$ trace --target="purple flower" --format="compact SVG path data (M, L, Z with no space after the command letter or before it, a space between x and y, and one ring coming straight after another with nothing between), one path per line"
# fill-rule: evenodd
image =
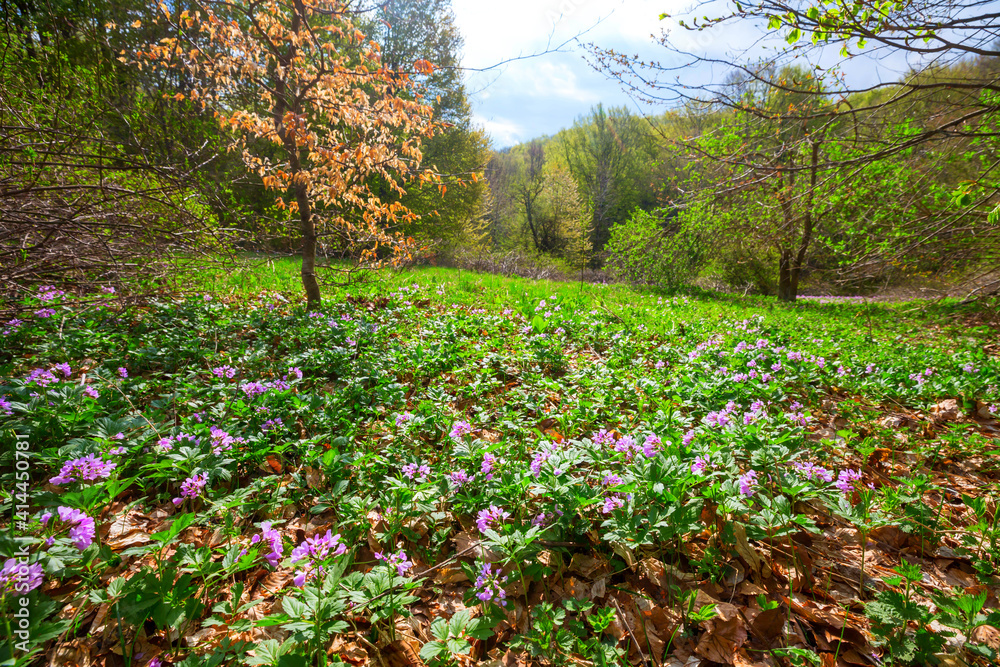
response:
M468 475L465 471L459 470L451 473L449 477L456 489L460 488L471 481L475 477Z
M661 444L661 439L655 435L650 435L646 437L642 450L645 458L652 458Z
M37 369L33 369L29 375L25 379L25 384L31 384L33 383L40 387L44 387L59 381L49 370L39 368Z
M295 376L297 380L303 380L303 374L300 368L296 367L292 367L289 371L291 374Z
M261 431L265 432L279 428L283 425L282 419L279 416L278 418L270 419L264 422L261 426Z
M267 541L271 551L265 555L265 560L273 567L277 567L283 552L282 538L279 532L271 527L271 522L261 522L262 538ZM261 536L254 536L255 539L259 540Z
M384 555L383 552L376 552L374 555L377 560L384 561L387 565L396 567L398 576L404 576L406 571L413 567L413 563L408 558L404 551L401 548L398 553L394 554Z
M397 428L401 428L414 419L414 415L407 411L403 411L405 412L396 415L395 420L395 424Z
M112 286L103 286L100 289L102 293L108 294L114 294L116 293L116 289Z
M602 480L602 484L605 486L617 486L623 484L624 480L619 476L613 473L608 473Z
M250 398L264 393L268 390L262 383L254 381L255 382L248 382L241 385L240 388L248 398Z
M689 446L696 436L694 430L689 430L683 435L682 442L684 446Z
M0 396L0 409L8 416L13 415L12 405L4 396Z
M86 386L83 391L88 396L93 399L99 398L99 392L91 386Z
M212 369L212 373L217 377L221 379L224 378L232 379L236 373L236 369L228 365L224 365Z
M497 462L497 458L490 453L485 453L481 465L481 473L485 475L485 479L489 481L493 479L493 473L494 466Z
M158 656L153 658L147 663L147 667L162 667L162 661Z
M756 487L758 472L751 470L740 476L738 480L740 493L745 497L749 497L753 495L755 485Z
M468 422L460 420L454 423L449 436L455 439L459 439L464 436L472 433L472 427Z
M704 474L706 469L710 464L709 456L698 456L692 464L691 467L691 472L694 474Z
M118 371L119 374L122 379L126 379L129 377L127 369L124 367L120 367L119 366Z
M324 570L322 566L314 566L312 561L307 561L302 568L298 570L293 578L293 584L299 587L303 587L307 581L314 579L320 574L322 574Z
M67 484L78 481L92 481L110 476L112 470L118 467L116 463L105 461L94 454L64 462L58 476L50 478L49 482L55 485Z
M810 462L797 462L792 465L806 477L806 478L811 480L814 477L821 479L827 482L832 482L833 479L832 472L822 467L816 465Z
M975 366L970 362L962 366L962 370L966 373L974 373L978 372Z
M125 437L124 433L120 432L115 435L110 437L110 439L115 440L123 440L126 438Z
M181 493L180 497L175 498L171 501L176 505L180 505L186 498L194 498L200 495L207 484L207 474L203 473L189 477L181 484Z
M64 362L56 365L54 369L61 371L65 377L69 377L72 373L71 368L69 364Z
M478 513L477 526L480 532L484 532L493 526L493 521L503 521L510 517L509 513L494 505L492 505L487 509L482 510Z
M120 446L109 450L109 454L117 456L127 453L127 447Z
M792 361L799 362L803 360L803 356L801 352L793 351L792 352L788 352L786 356L787 360Z
M75 546L82 551L85 549L93 542L96 535L96 525L94 519L90 517L78 509L61 506L56 509L61 521L71 525L69 536Z
M55 315L56 311L51 308L45 308L34 311L34 315L40 318L44 319L49 318Z
M599 432L594 435L592 439L594 444L601 446L612 444L615 442L615 438L613 434L602 428Z
M49 511L45 511L39 518L39 520L42 525L46 525L53 515L53 513Z
M833 485L846 495L854 489L854 482L862 480L862 473L858 470L844 469L838 475L838 479Z
M426 481L427 476L430 474L430 468L425 464L410 463L403 466L402 468L402 472L404 476L411 480L416 479L421 482Z
M40 563L34 563L28 564L17 558L10 558L5 561L0 572L0 593L14 592L23 595L39 587L43 580L43 569Z
M313 560L320 561L331 555L336 556L341 555L347 551L346 545L340 542L340 534L334 535L329 528L324 535L307 538L299 545L293 549L290 559L294 563L307 557Z
M619 494L611 494L605 498L604 504L601 510L603 514L611 514L614 510L622 508L624 505L624 501Z
M494 571L490 563L484 563L476 580L474 586L475 596L484 603L495 603L503 606L507 606L506 595L502 585L507 581L507 576L501 577L502 569L498 567Z

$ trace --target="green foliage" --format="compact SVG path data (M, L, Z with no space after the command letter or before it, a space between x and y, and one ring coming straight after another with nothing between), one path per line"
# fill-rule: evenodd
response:
M636 209L628 220L613 227L607 247L609 268L617 278L633 283L657 285L672 288L692 282L706 262L706 239L695 223L698 215L691 211L681 211L666 209L650 212Z

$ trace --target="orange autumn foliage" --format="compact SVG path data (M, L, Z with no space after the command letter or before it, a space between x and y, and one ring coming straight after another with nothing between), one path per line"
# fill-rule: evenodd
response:
M348 6L334 0L247 1L197 3L175 16L166 4L159 4L160 18L173 36L139 50L133 57L140 67L166 68L181 73L187 88L173 97L189 99L213 111L219 123L234 134L230 149L239 151L247 168L261 178L265 187L279 193L278 206L297 221L303 241L302 280L310 305L319 304L320 296L315 274L315 257L318 234L338 235L365 260L374 262L387 254L379 249L391 248L390 262L410 253L413 242L393 230L417 217L397 201L386 200L369 186L377 179L394 200L403 194L407 180L440 182L432 172L421 169L421 140L437 131L430 106L422 103L409 73L386 69L381 62L379 47L352 24ZM278 153L259 151L260 139L282 148ZM414 66L417 72L433 71L431 63L419 60Z

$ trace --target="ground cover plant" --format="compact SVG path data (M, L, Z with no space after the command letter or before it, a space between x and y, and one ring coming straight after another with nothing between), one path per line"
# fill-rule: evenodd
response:
M114 296L72 308L59 288L45 286L25 300L26 316L3 323L0 353L0 436L3 440L2 664L205 665L731 664L736 665L996 664L1000 618L997 608L1000 367L996 338L984 315L949 304L803 303L779 306L764 299L637 292L624 287L536 282L433 269L392 274L380 283L343 288L313 311L296 294L269 291L238 276L207 275L198 290L125 305Z

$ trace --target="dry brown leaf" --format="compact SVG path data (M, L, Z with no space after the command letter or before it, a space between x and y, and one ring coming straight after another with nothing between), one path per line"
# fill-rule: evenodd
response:
M736 543L735 548L737 552L754 574L757 581L762 581L771 577L772 573L771 569L753 546L749 544L744 526L738 523L733 523L733 529Z
M82 639L76 639L59 644L54 647L47 653L48 667L91 667L92 663L91 647L87 641Z
M727 620L718 617L701 624L707 629L700 639L695 649L695 653L709 660L726 664L734 664L734 656L739 648L744 644L747 638L747 632L742 619L737 616Z

